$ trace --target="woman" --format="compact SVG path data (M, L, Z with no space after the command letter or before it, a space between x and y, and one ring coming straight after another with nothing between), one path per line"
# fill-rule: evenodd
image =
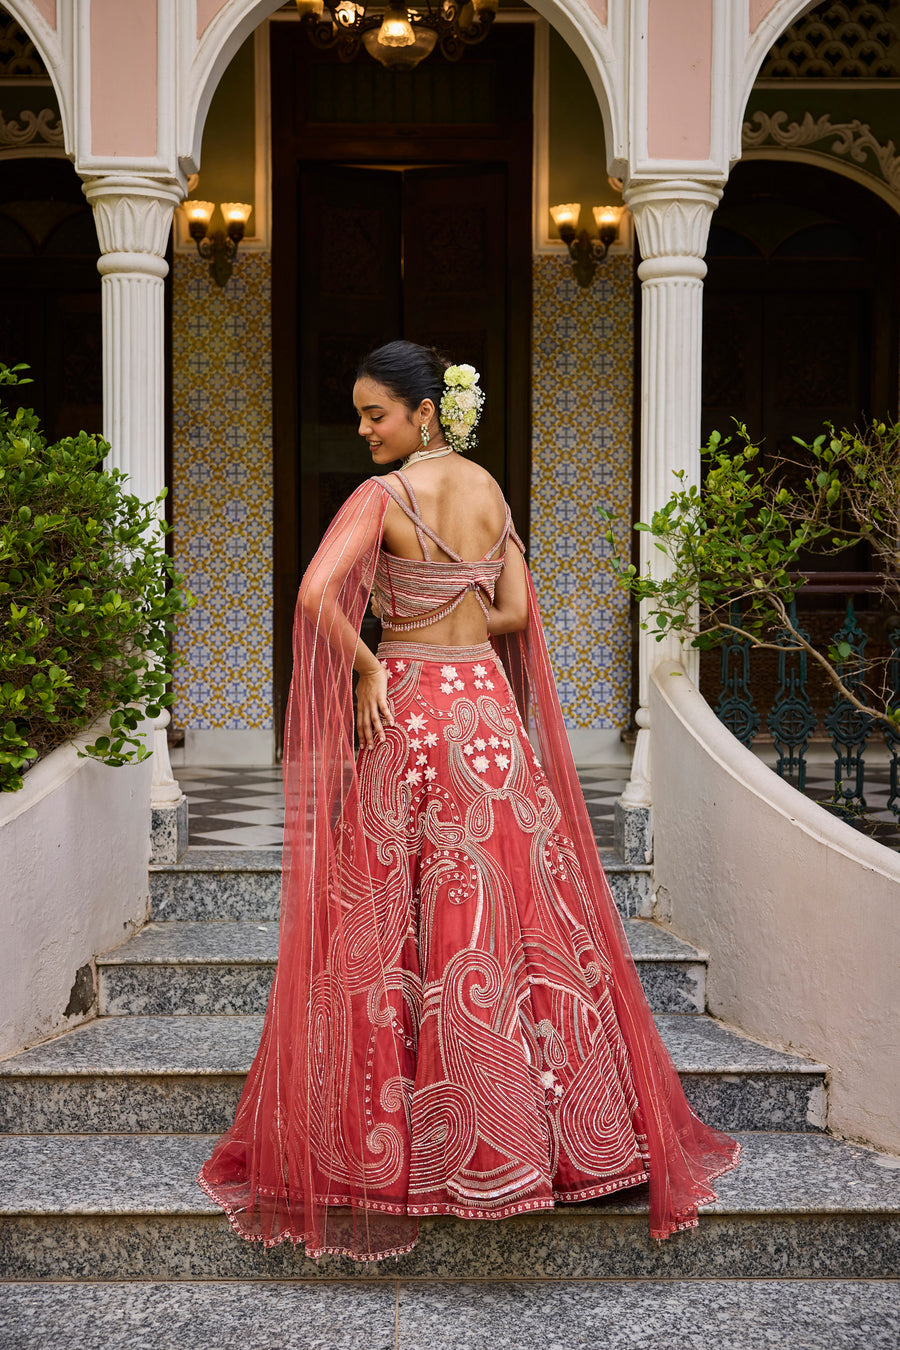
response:
M285 742L286 823L279 958L260 1046L231 1127L201 1171L200 1182L242 1236L272 1244L291 1238L315 1257L327 1252L369 1261L411 1249L423 1213L492 1219L589 1199L650 1180L650 1234L660 1238L697 1223L697 1205L716 1198L708 1183L738 1161L738 1145L693 1116L649 1012L595 848L560 712L533 589L503 496L490 474L458 453L471 445L484 397L472 366L449 366L431 349L396 341L371 353L360 366L353 394L361 434L378 466L402 461L402 470L366 481L337 514L301 584L295 623L294 670ZM385 638L374 654L358 636L372 589ZM352 743L351 671L356 670L357 754Z

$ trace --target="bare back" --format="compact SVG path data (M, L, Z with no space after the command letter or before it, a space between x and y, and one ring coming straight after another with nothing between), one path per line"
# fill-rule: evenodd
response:
M505 505L501 491L491 475L478 465L453 454L436 460L422 461L410 467L406 475L414 489L423 521L464 560L473 562L482 559L502 535L505 525ZM484 641L486 634L485 615L474 595L469 593L452 613L416 634L418 640L436 644L465 646ZM383 545L389 553L401 558L422 559L422 548L413 522L392 499L388 504L384 522ZM450 561L447 554L434 543L429 544L433 561ZM405 634L385 631L383 641L402 640ZM404 491L401 481L391 474L389 481L402 495Z

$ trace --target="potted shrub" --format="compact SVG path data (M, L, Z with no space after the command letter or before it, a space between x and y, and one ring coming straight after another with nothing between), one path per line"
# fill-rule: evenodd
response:
M105 726L83 752L113 766L140 761L150 754L140 730L143 722L171 703L171 636L178 613L193 603L164 548L167 528L158 516L159 501L144 504L127 491L127 474L102 467L110 446L98 436L83 433L48 444L33 411L4 401L0 407L0 790L13 791L22 786L22 773L38 758L104 716ZM28 382L19 373L26 368L0 366L0 384L11 390Z

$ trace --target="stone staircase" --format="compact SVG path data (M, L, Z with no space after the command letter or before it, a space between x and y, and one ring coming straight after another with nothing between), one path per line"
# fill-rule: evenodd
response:
M718 1203L703 1210L700 1228L658 1244L648 1238L645 1192L625 1191L598 1202L496 1223L424 1219L418 1248L400 1261L364 1266L332 1258L315 1265L286 1244L269 1252L237 1238L194 1181L213 1139L229 1122L257 1042L277 948L279 854L273 850L191 848L181 863L152 870L150 923L122 947L98 959L98 1019L0 1064L0 1346L173 1347L450 1347L596 1346L750 1350L758 1346L896 1347L900 1311L900 1161L826 1135L827 1067L756 1043L705 1014L706 956L637 913L647 908L649 869L603 855L648 997L693 1106L703 1118L742 1138L744 1163L717 1183Z

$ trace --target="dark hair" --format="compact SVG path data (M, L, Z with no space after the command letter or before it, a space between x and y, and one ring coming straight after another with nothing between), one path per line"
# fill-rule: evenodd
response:
M435 349L403 340L396 340L375 349L362 359L356 371L356 379L370 378L388 390L392 397L404 403L411 412L417 409L425 398L431 399L436 409L440 408L444 373L450 362Z

